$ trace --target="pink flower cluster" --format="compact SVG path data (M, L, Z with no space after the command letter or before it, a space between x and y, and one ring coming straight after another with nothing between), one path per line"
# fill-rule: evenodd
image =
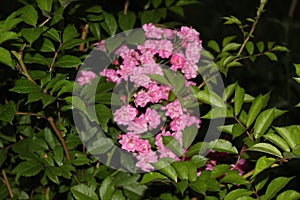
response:
M97 76L94 72L85 70L81 70L79 76L77 78L77 82L82 86L87 84L91 84L92 80L96 78Z
M184 108L181 103L177 98L173 101L168 101L173 85L164 85L151 79L147 74L156 74L164 77L164 72L159 63L165 63L172 70L177 73L182 73L187 87L196 83L191 79L196 78L198 69L197 64L200 58L200 52L202 47L198 32L191 28L183 26L180 30L175 30L159 28L151 24L144 24L143 29L147 40L142 44L138 45L136 49L132 49L127 46L121 46L114 52L118 57L113 63L111 68L106 69L100 74L106 77L108 81L120 84L128 81L134 84L137 92L128 98L128 102L123 101L124 105L114 111L114 121L118 124L126 127L125 133L121 134L119 142L122 149L132 153L138 161L135 165L145 171L150 171L154 169L151 163L157 162L158 158L171 158L178 160L182 159L163 144L163 137L168 136L172 136L182 145L182 135L183 131L186 127L194 125L200 128L201 119L190 114L188 109ZM152 143L143 135L153 130L159 132ZM105 50L103 41L100 46ZM167 120L164 125L162 119Z

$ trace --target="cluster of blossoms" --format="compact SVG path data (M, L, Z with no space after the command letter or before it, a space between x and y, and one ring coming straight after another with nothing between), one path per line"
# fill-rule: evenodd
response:
M176 160L180 160L182 156L177 155L168 148L163 141L163 137L168 136L173 136L183 147L182 142L183 131L186 127L194 125L199 128L201 121L198 117L191 115L188 109L184 108L181 102L176 97L174 101L168 101L170 93L174 88L171 84L165 85L151 79L148 75L153 74L164 76L164 71L159 63L167 65L169 70L183 75L186 87L196 84L193 79L197 77L197 73L198 69L197 64L200 58L200 52L202 48L202 44L197 31L191 28L183 26L180 30L165 29L157 27L152 24L145 24L143 28L146 39L144 43L139 45L134 49L124 45L118 48L114 53L117 58L113 61L112 67L104 69L101 75L107 78L108 81L116 83L118 85L128 82L133 84L137 92L128 98L126 103L123 98L124 105L114 111L114 120L117 124L125 127L126 129L123 134L119 135L119 142L123 150L130 152L134 155L137 160L136 166L145 171L150 171L154 169L151 163L157 162L159 158L172 158ZM78 79L78 83L88 83L93 77L83 72ZM157 131L155 141L151 143L145 136L150 131ZM105 42L99 43L99 50L106 51ZM166 121L165 125L162 119Z

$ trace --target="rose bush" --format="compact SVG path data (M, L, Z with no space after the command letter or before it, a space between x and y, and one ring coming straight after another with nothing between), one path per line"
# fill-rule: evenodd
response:
M274 124L275 119L284 115L287 111L268 106L268 101L272 93L261 94L255 97L249 94L236 82L229 79L229 72L263 56L268 58L270 64L277 60L277 56L288 49L272 42L256 42L254 32L265 9L267 1L261 0L255 18L247 18L247 25L234 16L224 17L225 23L237 26L243 37L227 36L221 41L201 41L199 32L174 20L174 15L184 15L184 6L199 3L195 1L183 1L161 0L120 2L120 8L112 9L106 1L22 0L19 8L0 21L0 59L3 76L1 86L3 92L0 109L0 154L1 174L0 197L6 199L148 199L300 199L300 192L294 176L276 174L281 169L288 168L300 155L299 147L300 143L299 125L278 126ZM91 66L95 62L88 62L96 58L96 63L106 63L98 57L89 56L94 48L99 52L114 55L107 68L100 70ZM127 45L110 42L114 35L125 31ZM300 65L295 64L296 80L300 84ZM131 29L140 27L143 34L134 35ZM225 90L218 90L225 81ZM77 126L78 121L82 122L81 127Z

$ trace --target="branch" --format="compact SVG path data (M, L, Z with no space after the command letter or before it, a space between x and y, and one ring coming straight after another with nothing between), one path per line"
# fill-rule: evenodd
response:
M6 174L5 169L2 169L2 173L5 183L6 186L10 196L10 198L13 198L14 196L11 188L8 180Z
M70 160L70 155L69 150L65 141L61 134L61 132L58 128L55 122L54 121L53 117L49 116L51 117L48 117L47 119L55 132L59 139L63 147L65 154L67 158L67 160Z
M84 50L85 52L85 47L84 49L85 45L85 39L86 40L89 28L89 24L86 24L82 30L81 40L82 38L84 41L80 44L79 49L79 51L83 52Z
M126 1L124 5L124 15L127 15L128 11L129 4L129 0L126 0Z

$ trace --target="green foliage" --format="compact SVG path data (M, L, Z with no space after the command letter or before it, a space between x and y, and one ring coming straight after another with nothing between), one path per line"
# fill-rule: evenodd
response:
M190 87L191 92L199 102L204 128L207 122L224 118L225 124L218 127L222 134L221 138L210 141L202 141L203 131L194 126L184 128L182 144L172 136L163 136L163 142L167 148L180 157L181 161L164 159L152 164L156 171L139 174L132 174L109 168L104 163L100 163L92 154L106 154L110 150L107 161L113 156L113 145L120 133L114 126L111 105L119 103L110 101L115 84L103 82L96 87L95 106L96 115L91 112L91 105L72 93L74 88L75 76L79 66L98 42L120 32L140 27L146 23L150 23L174 27L183 23L177 20L185 17L185 7L201 3L197 1L154 0L142 1L135 5L130 2L129 8L121 1L119 6L111 7L108 2L49 0L22 0L16 9L7 16L1 16L0 27L0 62L3 75L0 88L4 91L0 107L0 161L3 183L0 187L0 196L4 199L90 199L94 200L157 199L248 199L300 199L299 192L290 188L293 177L274 177L270 171L286 166L292 159L300 157L300 125L276 125L276 119L287 112L268 105L271 93L262 94L255 96L229 77L233 67L245 67L249 62L254 63L262 56L268 59L267 64L272 65L280 59L281 53L288 52L287 48L273 42L257 41L253 32L257 22L263 12L266 1L261 1L256 17L243 20L234 16L224 17L225 24L237 26L242 33L241 37L230 35L219 41L212 40L205 44L210 51L203 51L202 56L213 60L226 81L226 90L221 94L212 90L217 83L214 72L210 72L208 77L203 77L202 85ZM86 136L91 142L90 149L86 150L80 139L71 116L72 109L77 109L89 120L100 125L105 135L112 136L106 139L94 129L86 130ZM186 90L184 77L164 69L164 76L153 74L147 75L153 80L165 85L172 85L174 89L169 97L169 101L173 101L175 96L186 95ZM209 157L209 151L231 158L223 161L220 157L213 169L206 169L214 158ZM247 170L239 174L238 162L244 159L250 163ZM122 154L118 159L130 169L134 161ZM133 34L126 39L134 45L137 41L142 42L146 39ZM300 64L295 64L296 74L295 81L300 83ZM91 99L89 91L82 89L84 98ZM209 68L200 66L199 74ZM115 48L112 43L110 51Z

